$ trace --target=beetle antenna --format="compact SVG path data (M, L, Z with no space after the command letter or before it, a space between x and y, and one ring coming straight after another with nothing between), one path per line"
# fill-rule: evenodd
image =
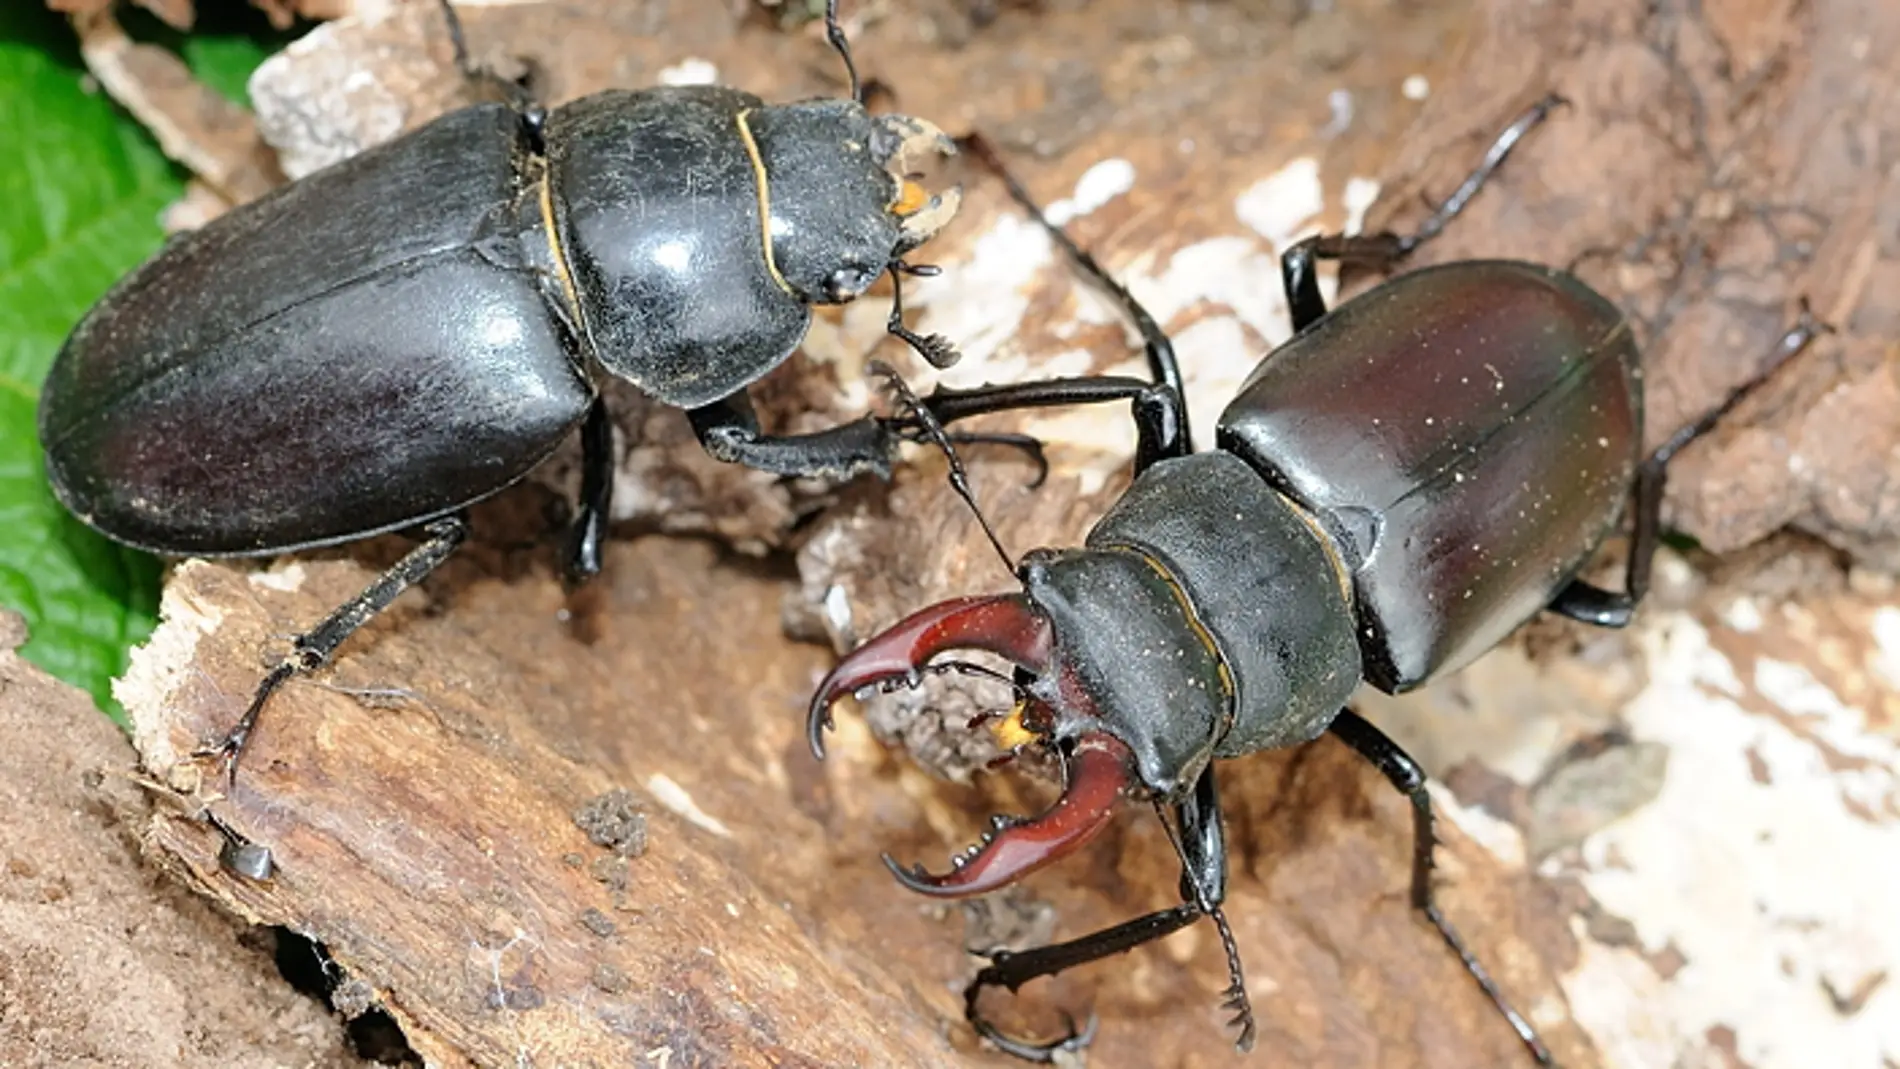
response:
M911 264L898 257L887 263L893 289L891 313L886 325L887 332L905 342L927 362L939 369L952 367L962 355L948 339L939 334L920 335L908 328L903 320L902 285L901 276L927 278L940 276L941 268L931 264ZM1036 475L1029 484L1032 489L1042 486L1049 473L1049 465L1042 441L1030 435L1004 432L971 432L945 435L953 442L1005 445L1023 451L1036 467Z
M1232 1013L1228 1026L1240 1030L1235 1042L1235 1049L1242 1053L1250 1052L1256 1043L1257 1026L1245 984L1244 971L1237 942L1222 907L1211 901L1199 882L1184 874L1183 881L1184 892L1191 887L1193 896L1190 904L1215 923L1226 960L1230 982L1222 994L1222 1008ZM1183 832L1170 819L1161 801L1157 798L1154 802L1155 812L1172 846L1185 865L1188 857L1182 837Z
M1016 565L976 500L960 457L938 418L917 396L895 369L881 361L872 360L866 369L883 379L887 388L896 396L900 404L914 416L923 430L945 455L949 470L949 480L953 489L968 505L995 551L1013 576Z
M824 20L828 42L839 55L846 69L850 90L850 98L861 105L864 101L863 87L854 63L849 44L838 17L838 0L827 0Z
M1257 1029L1249 997L1247 993L1238 945L1224 912L1219 906L1208 910L1208 915L1215 925L1225 954L1231 984L1223 993L1222 1008L1233 1014L1228 1023L1230 1028L1237 1028L1239 1033L1235 1041L1235 1049L1242 1053L1250 1052L1255 1044Z
M941 272L935 265L919 265L914 268L899 259L894 259L886 266L893 285L891 311L886 326L887 332L905 342L933 367L941 369L954 365L961 355L951 342L941 334L920 335L908 328L903 319L903 308L901 276L907 274L917 277L931 277Z

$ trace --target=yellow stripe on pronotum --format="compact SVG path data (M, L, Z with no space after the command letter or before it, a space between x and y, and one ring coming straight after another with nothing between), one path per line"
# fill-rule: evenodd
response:
M551 188L552 183L548 171L544 167L538 181L538 198L540 211L553 265L572 315L578 319L581 313L576 286L560 240L554 209Z
M793 293L792 289L781 274L775 262L771 225L770 199L767 173L754 136L750 129L748 119L751 109L743 109L736 115L736 125L754 174L761 222L764 258L769 274L777 285L788 294Z
M1312 533L1332 567L1343 598L1350 606L1355 598L1351 572L1339 552L1331 536L1327 534L1316 517L1309 513L1303 506L1284 495L1277 494L1289 509Z
M1224 697L1231 703L1236 693L1236 687L1228 665L1213 636L1199 618L1186 592L1182 589L1168 570L1160 561L1132 547L1117 547L1133 554L1151 567L1161 578L1180 606L1194 634L1215 660Z

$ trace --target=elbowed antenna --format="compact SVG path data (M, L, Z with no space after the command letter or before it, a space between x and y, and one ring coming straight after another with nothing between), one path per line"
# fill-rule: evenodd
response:
M948 478L953 489L972 511L990 543L1013 577L1016 572L1016 565L976 500L960 457L938 418L890 365L874 360L869 363L868 370L881 378L903 407L909 410L925 433L945 455L948 465ZM894 322L901 311L901 304L893 314ZM941 336L933 335L925 341L941 340Z
M824 20L828 42L841 58L847 73L851 99L861 105L864 101L863 88L850 51L849 44L838 17L838 0L827 0Z
M962 355L949 340L940 334L920 335L906 325L903 318L902 276L933 277L940 273L936 265L911 265L900 258L892 259L887 268L892 285L892 304L886 327L887 333L903 341L930 365L938 369L945 369L957 363ZM890 377L895 378L895 372L886 365L878 363L874 366ZM916 400L906 388L904 392L912 402ZM900 378L895 385L904 386ZM940 422L937 429L941 433Z

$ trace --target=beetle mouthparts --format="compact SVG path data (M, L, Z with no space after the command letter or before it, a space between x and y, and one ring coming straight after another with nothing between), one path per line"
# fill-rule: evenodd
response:
M941 876L928 873L920 866L903 868L888 855L882 859L903 886L912 891L935 897L963 897L996 890L1072 853L1108 824L1117 797L1136 782L1132 754L1126 746L1107 734L1093 733L1082 736L1064 762L1066 784L1060 799L1038 818L993 817L992 828L977 845L952 859L952 872Z
M877 136L872 145L882 167L901 179L917 171L917 165L932 157L952 157L958 153L956 142L930 121L918 117L890 114L879 114L871 117Z
M900 215L901 248L914 249L928 242L952 220L961 206L961 188L954 186L932 195L916 210Z
M979 649L997 654L1038 675L1048 666L1052 638L1047 620L1032 611L1021 594L954 598L915 613L868 641L838 664L820 685L811 702L808 717L808 741L815 757L824 758L823 732L832 725L831 706L842 697L870 687L913 686L921 681L920 669L935 655L953 649Z
M891 209L900 217L901 249L914 249L929 241L953 219L960 207L961 191L956 185L925 198L915 195L912 181L930 160L957 155L957 144L938 127L926 120L909 116L881 114L872 118L877 133L872 146L880 165L900 183L900 199Z

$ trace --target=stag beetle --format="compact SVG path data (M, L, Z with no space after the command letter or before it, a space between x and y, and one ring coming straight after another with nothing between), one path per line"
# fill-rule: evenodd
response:
M813 434L763 436L745 391L801 344L814 306L855 299L881 275L930 273L903 260L955 215L958 190L929 195L912 180L915 163L956 146L924 120L868 113L833 0L825 24L850 77L851 97L772 105L732 88L701 86L603 92L548 110L522 88L472 64L454 7L441 0L458 66L469 79L498 84L507 100L470 106L300 180L176 239L110 290L75 328L50 369L39 408L39 431L56 497L85 523L117 541L167 555L261 557L421 526L426 540L356 597L295 640L292 653L263 679L243 717L213 750L232 771L268 697L292 675L321 666L350 634L443 562L468 535L464 509L522 479L579 426L584 450L582 488L564 559L568 577L581 581L598 571L612 488L612 430L598 378L612 375L687 413L702 445L714 457L786 475L886 474L904 429L872 416ZM940 366L955 357L948 343L909 332L895 298L888 329Z
M1219 420L1216 451L1193 452L1171 346L1135 301L1056 228L1043 223L1089 276L1112 291L1144 335L1156 378L1086 377L913 395L899 391L951 458L951 485L976 508L941 424L1007 409L1132 400L1139 435L1133 482L1076 549L1038 549L1011 566L1023 592L952 599L913 614L851 652L819 686L809 708L809 744L820 759L833 704L844 695L917 686L927 673L956 670L1012 682L1019 701L997 735L1006 746L1042 745L1061 761L1064 793L1037 818L1003 817L942 876L884 860L905 888L936 897L968 896L998 889L1072 852L1106 826L1124 793L1152 802L1181 858L1183 903L1081 938L1024 952L996 951L966 990L966 1015L978 1032L1009 1053L1041 1062L1088 1042L1090 1028L1042 1045L1005 1035L978 1012L982 989L1021 985L1156 940L1206 915L1216 923L1227 957L1238 1049L1250 1049L1255 1029L1237 947L1221 910L1228 868L1213 762L1309 741L1329 731L1374 765L1415 807L1411 897L1541 1065L1551 1057L1527 1021L1513 1009L1433 901L1434 825L1423 771L1397 744L1346 706L1361 679L1391 694L1411 690L1467 664L1543 609L1604 627L1623 627L1648 586L1667 462L1823 329L1805 312L1764 372L1643 458L1641 371L1629 324L1614 305L1567 272L1507 260L1450 263L1398 276L1328 312L1313 267L1328 258L1389 269L1460 213L1522 136L1563 101L1553 95L1516 119L1454 195L1413 234L1310 237L1282 255L1282 278L1296 334L1258 364ZM1625 497L1634 497L1633 534L1622 593L1598 589L1577 577L1618 520ZM936 656L957 649L987 650L1016 666L1013 678ZM1004 173L1017 200L1041 219L1025 191Z

